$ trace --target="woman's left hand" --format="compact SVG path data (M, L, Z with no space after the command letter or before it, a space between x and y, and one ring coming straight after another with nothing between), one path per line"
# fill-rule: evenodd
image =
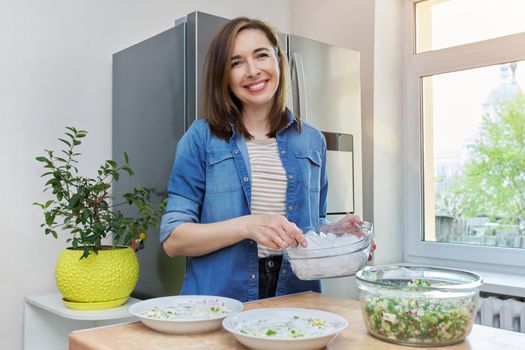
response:
M337 235L341 235L345 233L350 233L355 235L361 238L364 234L359 225L363 223L362 219L358 215L348 214L331 226L329 231Z
M364 234L360 226L363 222L359 216L351 214L346 215L336 223L332 225L330 232L332 232L338 235L341 235L345 233L350 233L355 235L358 237L362 237ZM373 259L373 253L376 249L376 245L373 239L371 243L370 253L368 259L369 261Z

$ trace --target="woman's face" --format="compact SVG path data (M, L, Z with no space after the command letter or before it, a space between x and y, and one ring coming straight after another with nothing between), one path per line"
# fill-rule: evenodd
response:
M280 75L277 57L273 47L263 32L255 29L245 29L238 33L234 42L231 60L231 70L229 80L229 84L230 88L234 94L241 102L244 108L249 108L270 107L275 93L277 89Z

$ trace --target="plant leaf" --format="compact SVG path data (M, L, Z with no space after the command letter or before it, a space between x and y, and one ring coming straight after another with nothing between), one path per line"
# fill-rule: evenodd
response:
M77 204L79 200L82 196L82 193L77 193L71 197L68 203L68 209L70 209L74 208Z
M133 176L134 174L133 170L130 168L126 166L123 166L122 169L127 172L130 176Z
M57 140L59 140L65 144L69 147L71 147L71 143L68 141L64 139L60 138Z

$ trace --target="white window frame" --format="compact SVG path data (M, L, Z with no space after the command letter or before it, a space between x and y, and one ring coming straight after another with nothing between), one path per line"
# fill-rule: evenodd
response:
M422 77L510 62L525 60L525 32L483 41L416 54L414 49L415 31L415 17L414 4L422 0L405 0L405 26L406 30L404 63L405 71L405 85L403 131L403 150L404 212L405 237L404 260L410 263L435 265L482 271L492 271L510 274L525 275L525 249L489 247L427 241L423 241L424 224L423 155Z

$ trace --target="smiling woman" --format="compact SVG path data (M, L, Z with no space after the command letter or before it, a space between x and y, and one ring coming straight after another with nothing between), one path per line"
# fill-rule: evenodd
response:
M321 132L307 123L303 123L286 108L286 84L284 71L286 62L275 32L265 22L241 17L228 22L219 30L208 51L204 80L203 119L194 122L178 144L176 156L168 188L169 200L161 225L161 241L168 256L189 256L182 294L203 294L229 297L245 301L311 290L320 291L320 280L302 281L294 274L287 259L282 257L282 249L307 244L302 232L328 224L326 220L327 177L326 172L326 142ZM359 218L351 215L341 220L341 226L351 226L361 222Z

